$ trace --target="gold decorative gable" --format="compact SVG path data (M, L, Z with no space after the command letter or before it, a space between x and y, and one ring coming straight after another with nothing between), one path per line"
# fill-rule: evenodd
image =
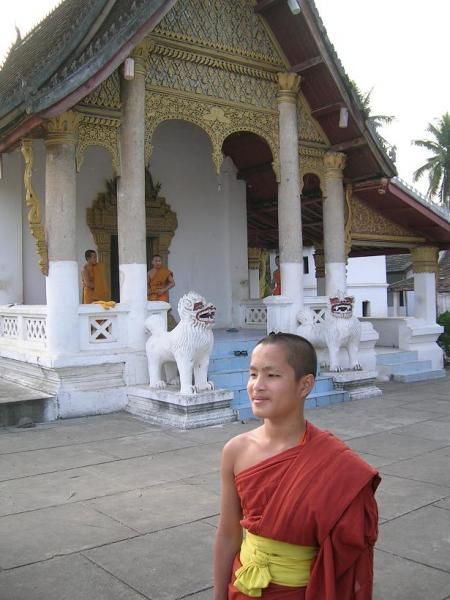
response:
M116 110L120 110L121 106L120 95L119 74L117 70L113 73L96 88L92 92L85 96L80 104L84 105Z
M306 102L300 95L297 101L297 113L299 133L300 142L302 143L309 142L318 143L328 147L329 143L321 128L311 115Z
M249 0L211 0L200 2L196 0L181 0L174 6L154 30L155 34L174 40L196 45L204 48L239 56L252 60L279 66L283 65L283 60L273 43L259 16L253 12L253 3Z
M208 59L195 53L183 51L175 52L163 45L156 45L155 50L151 58L146 82L148 86L154 87L171 88L199 96L222 99L239 104L277 110L277 91L276 74L264 70L236 64L220 59Z
M370 240L403 241L420 240L415 233L407 228L392 221L353 195L351 199L351 233L352 239L364 240L365 239Z

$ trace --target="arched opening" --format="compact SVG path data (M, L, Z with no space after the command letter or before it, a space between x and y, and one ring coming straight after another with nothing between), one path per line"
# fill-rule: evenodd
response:
M230 157L236 166L238 179L244 180L246 184L247 218L248 246L257 248L270 249L276 249L278 244L278 225L277 204L278 186L272 165L273 157L269 144L257 134L246 131L234 133L226 138L222 147L224 155Z

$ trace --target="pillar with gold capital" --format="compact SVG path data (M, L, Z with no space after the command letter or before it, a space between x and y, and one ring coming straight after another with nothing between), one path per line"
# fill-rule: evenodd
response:
M278 191L278 218L281 285L282 295L292 302L289 323L289 331L295 332L297 325L295 317L297 312L303 305L303 249L302 232L298 138L297 107L297 97L300 84L300 77L294 73L278 73L279 89L278 93L280 162L280 181Z
M325 291L327 296L334 296L339 291L345 294L347 285L346 278L345 226L345 203L343 181L343 171L346 161L345 154L338 152L329 152L324 156L325 176L325 197L323 201L323 229L325 264Z
M78 132L79 114L73 111L68 111L53 118L46 123L46 136L44 140L46 151L45 194L45 218L49 265L49 271L46 280L47 314L47 341L49 352L54 356L74 353L79 350L78 309L80 301L79 284L80 277L76 251L76 168L75 155Z
M414 316L424 320L428 323L436 323L436 276L438 272L438 247L423 246L411 249L411 254L414 276Z
M143 350L145 345L144 321L146 316L147 298L146 228L145 203L145 171L144 152L145 130L145 57L142 48L138 47L132 54L134 61L134 78L121 80L122 120L120 131L121 165L121 175L118 182L117 211L120 284L120 302L129 305L128 324L128 345L135 350Z

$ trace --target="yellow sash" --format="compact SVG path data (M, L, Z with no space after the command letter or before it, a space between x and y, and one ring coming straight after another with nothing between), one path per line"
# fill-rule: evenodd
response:
M241 566L235 573L236 578L234 585L240 592L251 597L261 597L263 589L268 587L271 582L288 587L305 587L309 580L311 565L314 558L318 551L317 547L295 545L266 538L247 532L241 546L240 557Z

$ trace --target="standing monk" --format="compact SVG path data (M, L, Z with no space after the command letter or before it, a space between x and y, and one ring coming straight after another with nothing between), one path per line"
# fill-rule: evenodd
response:
M281 282L280 263L280 259L278 254L275 258L275 263L277 267L277 268L273 273L273 286L272 295L281 295Z
M85 254L86 262L81 273L83 288L83 303L86 304L92 303L98 301L107 301L109 298L108 287L104 272L104 265L97 262L97 254L95 250L86 250Z
M319 429L304 418L304 403L314 384L317 362L315 350L307 340L294 334L278 333L263 338L254 349L251 359L248 389L254 415L264 421L262 426L234 437L224 446L221 470L222 483L220 519L215 541L214 562L214 600L242 600L254 597L276 600L370 600L372 596L373 572L373 547L377 537L378 515L374 492L380 480L378 473L331 433Z
M147 275L147 299L153 301L162 301L169 302L169 297L168 290L175 286L173 275L171 271L162 265L162 260L160 255L154 255L152 259L152 267Z

